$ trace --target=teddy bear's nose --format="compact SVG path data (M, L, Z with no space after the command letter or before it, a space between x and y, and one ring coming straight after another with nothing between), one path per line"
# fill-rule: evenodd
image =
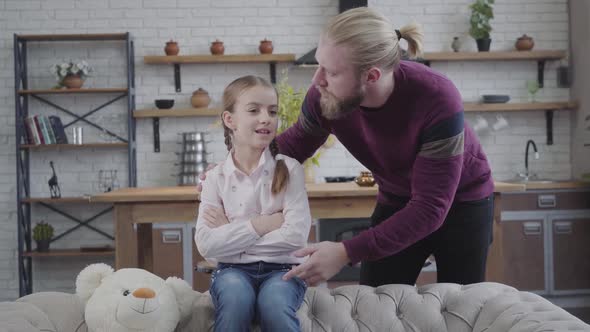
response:
M138 288L133 292L133 296L137 298L141 298L146 299L154 298L156 295L154 291L152 289L148 288Z

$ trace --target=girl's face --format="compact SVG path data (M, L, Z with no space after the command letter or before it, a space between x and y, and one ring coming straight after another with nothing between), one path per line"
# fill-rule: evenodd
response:
M278 104L276 92L273 88L262 86L255 86L248 89L239 95L234 106L234 113L224 112L223 119L225 123L233 132L233 145L237 147L248 147L262 150L269 146L271 142L275 137L278 126Z

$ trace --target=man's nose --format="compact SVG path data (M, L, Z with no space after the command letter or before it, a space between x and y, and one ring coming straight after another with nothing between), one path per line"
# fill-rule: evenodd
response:
M313 85L325 87L326 85L326 81L325 81L323 72L321 68L318 68L315 72L313 77L312 79L312 83Z

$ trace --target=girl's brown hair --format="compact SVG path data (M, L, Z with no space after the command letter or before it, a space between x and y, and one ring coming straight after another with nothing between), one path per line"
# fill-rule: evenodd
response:
M239 78L230 83L224 90L222 99L223 105L223 110L233 114L235 110L234 108L238 98L242 94L247 90L256 86L261 86L270 88L278 95L273 85L263 78L257 76L247 75ZM289 172L285 162L282 158L276 161L276 166L273 178L271 189L272 194L274 195L281 192L285 188L289 181ZM232 148L232 139L233 133L231 129L227 127L223 120L223 113L222 116L222 123L224 130L225 144L229 152ZM274 159L279 152L278 145L275 139L273 139L269 147L271 153Z

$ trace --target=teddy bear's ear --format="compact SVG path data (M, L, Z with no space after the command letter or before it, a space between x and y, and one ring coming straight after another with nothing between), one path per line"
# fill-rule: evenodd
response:
M173 291L175 295L178 306L180 313L181 321L187 317L192 314L192 308L195 297L198 293L194 291L190 285L184 280L176 277L170 277L165 280L166 285L170 286Z
M110 266L103 263L99 263L90 265L83 269L78 275L76 279L76 293L81 300L85 304L100 285L103 279L108 276L114 273L114 269Z

